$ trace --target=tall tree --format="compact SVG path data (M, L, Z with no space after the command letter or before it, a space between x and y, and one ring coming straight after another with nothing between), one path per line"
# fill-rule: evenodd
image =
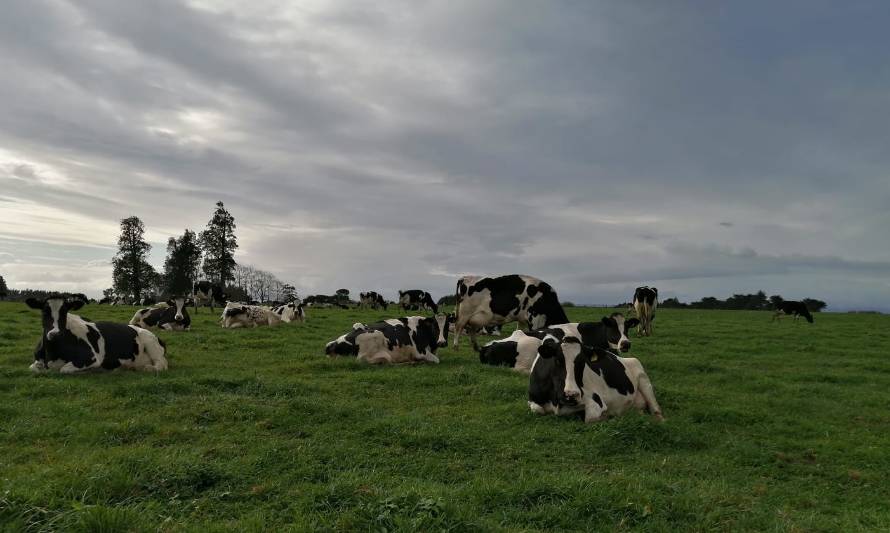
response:
M203 270L206 276L211 280L224 285L229 281L233 280L233 272L236 265L234 253L238 246L234 231L236 227L234 218L224 207L223 201L219 201L212 217L207 225L207 229L200 233L200 242L204 257Z
M138 301L145 290L150 287L156 273L154 269L147 261L147 256L152 247L144 239L144 227L142 222L136 215L121 220L121 232L118 242L118 254L112 259L114 288L117 294L131 296Z
M183 235L178 238L170 237L167 246L167 256L164 266L164 274L165 292L172 296L176 296L190 294L194 283L197 279L198 271L200 266L201 254L200 247L196 233L190 230L186 229Z
M0 299L2 299L6 297L8 293L8 288L5 280L1 274L0 276Z

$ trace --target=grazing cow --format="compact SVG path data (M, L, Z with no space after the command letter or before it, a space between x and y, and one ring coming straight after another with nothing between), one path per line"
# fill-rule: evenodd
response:
M294 321L305 322L305 312L303 304L298 300L286 304L277 306L272 308L272 312L279 316L281 321L288 323Z
M387 320L368 325L358 323L353 325L353 330L326 344L325 353L330 356L342 355L349 356L356 356L358 360L365 361L370 364L397 363L420 361L440 363L436 353L438 348L447 345L449 318L445 314L432 317L414 316Z
M234 302L228 302L222 313L221 322L223 328L232 329L242 327L275 326L282 323L282 318L269 307L245 304Z
M598 322L571 323L556 325L526 333L517 329L509 338L489 342L480 350L480 362L497 366L509 366L520 372L529 373L537 352L544 338L550 336L557 340L570 336L581 339L585 344L625 352L630 349L631 343L627 336L630 330L638 324L638 320L634 318L628 320L620 313L614 313Z
M438 313L438 306L428 292L421 290L407 290L405 291L399 290L399 304L403 310L415 309L426 310L430 310L434 313Z
M73 373L89 369L100 368L109 370L121 367L133 369L162 371L168 368L165 344L148 330L134 326L108 322L92 322L70 312L81 308L84 304L83 300L60 297L51 297L44 300L30 298L25 301L28 306L42 311L43 332L34 355L34 362L30 368L34 373L49 369L58 370L62 373Z
M556 293L548 283L534 277L518 275L505 275L497 277L464 276L458 280L456 290L456 325L453 345L457 347L460 334L466 326L474 349L479 350L476 337L481 327L517 322L522 330L536 329L555 324L563 324L569 321L559 301Z
M634 293L633 306L637 316L640 321L639 328L639 333L644 336L650 336L652 333L652 322L655 317L655 313L658 303L658 293L655 287L642 286L637 288Z
M374 291L360 293L359 306L374 309L381 309L385 310L389 307L386 301L381 295Z
M779 303L772 318L772 321L778 320L783 316L789 315L793 316L795 321L802 315L809 323L813 323L814 319L810 312L804 303L799 301L784 301Z
M204 305L208 302L213 313L215 304L225 305L227 301L223 286L219 284L215 284L208 281L199 281L194 283L192 296L194 303L195 313L199 305Z
M586 423L599 421L611 416L617 416L629 410L647 410L659 421L663 420L661 409L657 402L651 382L639 360L632 358L623 358L600 346L588 345L576 336L565 336L561 340L548 334L543 340L531 370L528 392L528 405L533 412L544 415L548 414L567 415L582 412Z
M186 331L190 329L190 317L187 310L187 302L185 298L175 298L163 303L150 308L144 308L137 311L131 319L129 324L147 329L153 327L174 331Z

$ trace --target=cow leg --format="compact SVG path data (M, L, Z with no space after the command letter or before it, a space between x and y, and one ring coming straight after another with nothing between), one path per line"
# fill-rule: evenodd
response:
M458 343L460 335L462 331L470 319L464 319L462 320L459 316L455 323L455 327L453 344L453 348L458 348Z
M660 422L664 421L661 409L656 399L653 387L647 374L644 372L639 375L638 385L639 393L642 395L646 405L646 409Z
M535 402L529 401L528 404L531 411L537 414L542 415L553 414L557 414L557 410L555 406L551 403L541 405Z
M436 355L432 354L418 354L418 359L424 361L432 363L439 364L440 362L439 358Z

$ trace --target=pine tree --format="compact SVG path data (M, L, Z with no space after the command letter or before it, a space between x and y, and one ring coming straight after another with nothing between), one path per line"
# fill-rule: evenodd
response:
M113 269L113 281L115 292L120 295L131 296L137 301L141 299L143 292L151 286L152 276L156 274L154 269L146 260L151 247L144 239L144 227L142 222L136 215L121 220L121 234L118 241L119 253L112 259Z
M167 246L167 256L164 266L164 278L165 292L172 296L177 296L190 294L194 283L197 279L201 256L201 252L196 232L186 229L183 235L178 238L170 237Z
M219 201L212 218L207 225L207 229L200 233L200 242L204 257L203 270L208 279L224 285L233 278L233 272L236 265L234 253L238 246L234 231L236 226L234 218L224 207L223 202Z

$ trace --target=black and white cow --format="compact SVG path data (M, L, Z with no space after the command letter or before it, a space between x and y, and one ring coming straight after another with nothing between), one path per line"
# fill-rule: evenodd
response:
M475 350L479 350L476 338L478 331L485 326L498 326L512 322L518 322L521 329L525 330L542 328L550 325L567 323L568 319L559 301L556 293L548 283L530 276L516 275L506 275L497 277L464 276L458 280L456 290L456 321L454 347L458 346L459 336L465 327Z
M184 298L175 298L163 303L150 308L144 308L137 311L128 324L148 329L154 327L175 331L186 331L190 329L190 317L187 308L187 300Z
M550 336L558 340L568 336L573 336L581 339L587 344L624 352L630 349L631 343L627 335L639 322L636 318L627 319L620 313L614 313L598 322L569 323L551 326L527 333L517 330L508 338L488 342L480 351L480 362L497 366L509 366L520 372L529 373L537 352L544 338Z
M810 323L814 323L814 318L804 303L799 301L783 301L776 306L775 312L772 318L773 321L780 319L783 316L793 316L796 321L801 315Z
M652 322L655 317L655 313L658 303L658 292L656 287L641 286L636 289L634 294L633 306L637 316L640 321L639 328L639 333L644 336L650 336L652 333Z
M168 368L165 345L154 333L136 326L107 322L92 322L70 312L81 308L85 302L78 299L67 299L63 297L51 297L44 300L30 298L25 302L29 307L42 311L42 335L34 354L34 362L30 367L32 371L39 372L50 369L70 373L99 368L111 370L120 367L133 369L161 371Z
M399 304L403 310L417 309L422 310L430 310L434 313L438 313L438 306L428 292L421 290L399 290Z
M588 345L576 336L565 336L560 340L549 334L543 340L531 370L528 392L528 405L533 412L540 414L570 415L579 412L583 413L585 422L591 423L632 410L647 410L659 421L663 420L662 411L656 399L651 382L642 365L637 359L620 357L610 350L594 345Z
M282 317L270 308L265 306L252 305L235 302L227 302L220 319L223 328L231 329L243 327L275 326L283 322Z
M381 309L385 310L388 308L388 304L384 298L378 293L374 291L360 293L359 304L362 307L373 309Z
M299 300L293 301L287 304L277 306L272 308L272 312L279 316L281 321L289 323L294 321L303 322L305 321L305 312L303 304Z
M415 316L386 320L368 325L356 323L351 331L328 343L325 349L326 354L330 356L356 356L358 360L365 361L370 364L401 363L420 361L440 363L436 353L438 348L447 345L449 319L445 314L432 317Z
M223 286L219 284L215 284L208 281L199 281L194 283L192 296L194 303L195 313L199 305L206 305L208 302L213 313L215 304L225 305L227 301L227 296L225 295Z

